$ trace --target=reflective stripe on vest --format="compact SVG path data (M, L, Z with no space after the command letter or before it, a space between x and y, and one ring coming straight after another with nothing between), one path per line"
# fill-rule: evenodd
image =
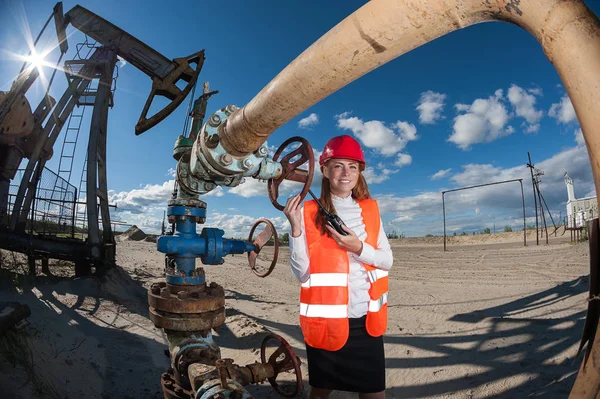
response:
M380 279L388 276L388 272L380 269L377 269L369 271L368 270L367 274L371 283L373 283L378 280Z
M347 305L318 305L312 304L312 305L301 303L300 306L300 314L303 316L310 317L333 318L347 318Z
M344 287L348 285L348 275L344 273L315 273L310 275L309 279L301 285L303 288L318 287L333 286Z
M368 311L371 312L377 312L382 308L384 304L387 304L388 294L386 291L379 299L374 300L370 300L369 304L369 308Z
M304 215L305 229L309 258L309 280L302 284L300 296L300 323L306 343L313 347L334 351L343 347L347 340L349 331L348 314L348 295L349 260L347 251L341 249L330 236L321 234L315 223L315 217L318 210L315 200L304 203ZM372 336L381 336L387 328L388 272L376 268L371 265L364 264L370 283L369 294L370 298L366 320L366 330ZM380 228L380 218L377 203L373 200L364 200L359 203L367 237L364 242L377 249L377 241Z

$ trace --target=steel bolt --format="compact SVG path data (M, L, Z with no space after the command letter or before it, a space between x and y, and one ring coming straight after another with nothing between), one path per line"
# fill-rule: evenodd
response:
M187 299L188 295L186 291L179 291L177 296L178 296L179 299Z
M210 182L205 182L204 185L205 190L209 191L213 190L216 186L214 183Z
M168 387L166 388L171 389L173 385L173 382L170 380L168 380L164 382L165 387Z
M265 146L261 146L258 151L259 155L264 157L265 156L267 155L268 151L267 147Z
M160 291L160 296L164 298L168 298L170 297L170 293L168 288L167 287L163 287Z
M237 110L238 108L237 106L230 104L232 105L228 105L225 110L230 113L231 113Z
M215 126L215 127L219 125L221 123L221 119L218 114L213 114L210 119L210 125Z
M223 154L220 159L221 163L226 166L228 166L232 164L233 160L231 155L229 154Z
M191 273L191 275L192 277L203 276L205 275L204 269L200 268L195 268Z
M250 158L246 158L243 162L243 164L244 168L249 169L253 167L254 166L252 160Z

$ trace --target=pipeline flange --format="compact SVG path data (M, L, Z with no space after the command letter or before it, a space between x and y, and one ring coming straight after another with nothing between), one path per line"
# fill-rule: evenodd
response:
M148 292L148 301L150 309L150 318L157 328L179 331L207 331L220 326L225 323L225 300L223 287L213 282L209 286L201 285L197 287L170 285L164 282L152 284Z

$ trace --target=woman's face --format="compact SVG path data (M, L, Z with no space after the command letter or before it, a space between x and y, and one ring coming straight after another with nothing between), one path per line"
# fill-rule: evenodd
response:
M346 159L339 159L331 158L324 166L322 170L324 177L329 178L331 193L334 195L341 198L345 198L352 194L352 189L356 186L360 174L359 165L357 161Z

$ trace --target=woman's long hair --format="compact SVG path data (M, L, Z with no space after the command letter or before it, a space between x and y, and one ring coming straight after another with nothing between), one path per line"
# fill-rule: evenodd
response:
M371 198L367 183L362 173L366 165L359 163L359 174L356 186L352 190L352 198L357 201ZM321 186L321 194L319 200L326 210L331 213L336 213L333 203L329 179L323 175ZM319 210L316 214L315 221L317 228L324 234L331 236L330 232L326 229L327 221L324 213ZM327 165L327 164L321 167L321 173Z

